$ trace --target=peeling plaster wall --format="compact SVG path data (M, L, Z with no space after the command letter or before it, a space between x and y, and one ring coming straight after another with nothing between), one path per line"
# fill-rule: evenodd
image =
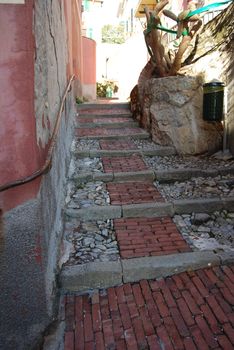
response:
M63 1L35 1L34 25L35 43L35 108L37 132L37 141L39 146L45 150L55 124L56 112L58 112L61 98L66 84L66 69L68 56L67 53L67 47L65 19L64 14Z
M68 95L62 114L61 123L53 156L53 166L49 173L30 183L4 192L0 199L0 213L3 207L3 232L0 238L0 283L1 287L0 300L0 349L30 350L36 348L42 339L43 332L56 317L57 283L59 247L63 229L63 210L65 198L65 187L67 170L70 159L70 146L73 134L75 115L75 81ZM6 26L12 26L5 53L7 63L8 55L12 60L8 68L11 73L12 62L20 57L20 63L25 56L21 57L14 47L19 42L27 42L27 34L31 39L34 33L35 45L35 51L32 50L33 44L27 52L29 62L35 63L34 70L26 70L27 84L21 95L30 98L27 107L31 112L26 115L30 122L27 132L32 137L33 150L31 144L19 152L15 143L4 166L10 164L11 158L17 150L22 164L30 162L32 170L24 175L29 175L44 163L60 104L69 78L67 74L68 58L75 54L66 46L68 34L65 18L65 11L66 1L56 0L43 1L39 0L26 0L25 5L4 5L0 9L0 21L3 16ZM11 108L10 118L14 117L16 112L18 120L24 125L25 109L13 111L12 106L19 101L12 94L9 104ZM25 134L24 129L17 130L17 123L11 123L11 131L8 136L17 134L23 141ZM1 80L6 86L6 91L11 83L7 75L1 75ZM23 192L27 193L32 186L31 197L22 197L18 195ZM79 22L74 35L79 39ZM17 174L13 168L12 173L13 177L17 179ZM0 44L4 43L4 39L0 34ZM4 72L5 66L0 65L0 69ZM76 61L80 60L77 52ZM33 164L34 157L38 164ZM5 205L8 199L10 205ZM73 0L73 4L79 1ZM68 15L67 21L71 20ZM34 101L32 97L34 91Z

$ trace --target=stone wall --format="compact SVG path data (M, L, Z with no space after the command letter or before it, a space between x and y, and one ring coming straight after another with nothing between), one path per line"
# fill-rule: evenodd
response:
M68 95L62 114L61 123L53 156L52 168L47 174L28 184L5 191L2 196L3 212L3 224L1 228L0 271L0 283L1 287L0 302L0 348L22 350L39 349L45 329L56 319L58 259L60 242L63 230L63 209L65 197L65 189L66 177L70 156L70 146L74 129L75 113L74 83ZM38 166L33 166L31 172L27 170L24 176L29 175L44 163L47 152L61 102L68 80L67 71L69 51L66 45L67 39L67 29L65 19L65 10L66 2L59 0L44 1L38 0L27 0L25 5L10 5L2 9L10 11L12 23L17 23L19 17L21 22L26 12L31 21L27 24L30 34L34 33L35 43L35 51L30 51L31 61L35 63L34 73L30 71L26 72L28 80L35 83L35 100L30 100L36 112L30 114L31 121L29 133L35 142L34 147L27 146L22 158L22 168L27 160L32 147L35 155L38 155ZM20 191L27 193L30 186L35 189L31 197L24 200L19 195ZM12 44L21 31L19 25L12 39ZM14 123L14 133L19 134L18 124ZM11 206L5 206L6 198L10 199ZM26 135L22 132L19 137L23 140ZM16 51L12 51L17 58L20 54ZM16 143L15 148L16 155L18 151ZM21 198L20 204L15 200ZM23 93L27 96L26 88ZM13 173L16 178L18 173Z
M153 141L161 145L170 145L175 147L179 154L197 154L214 151L218 149L222 141L221 137L222 131L218 123L213 124L204 121L202 115L202 83L201 79L194 77L169 77L148 80L145 85L145 95L142 121L145 127L151 131Z

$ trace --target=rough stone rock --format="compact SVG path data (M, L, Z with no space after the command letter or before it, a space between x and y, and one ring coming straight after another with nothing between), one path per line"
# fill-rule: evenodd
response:
M203 96L202 81L199 77L180 77L171 77L152 79L148 80L145 85L145 92L147 96L144 107L145 119L145 126L149 128L152 134L153 141L161 145L174 146L179 153L184 154L189 154L193 155L207 152L213 152L220 148L222 139L222 128L221 124L215 124L209 123L203 120L202 111Z

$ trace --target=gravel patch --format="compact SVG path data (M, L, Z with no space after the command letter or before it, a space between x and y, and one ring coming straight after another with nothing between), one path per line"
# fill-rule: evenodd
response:
M98 140L86 139L80 139L82 140L77 140L73 141L71 150L73 151L71 152L80 151L87 151L95 149L100 149L99 141Z
M69 242L73 247L66 265L71 265L84 264L89 262L100 261L102 262L115 261L119 260L119 251L117 242L113 226L113 220L80 222L74 219L68 221L65 226L65 240Z
M137 139L133 139L133 137L131 140L135 145L137 149L148 150L162 149L163 147L154 143L153 141Z
M202 198L208 198L224 196L234 196L234 178L231 174L226 176L218 176L213 178L209 177L205 178L202 177L192 178L188 181L181 182L177 181L171 184L162 184L157 181L154 183L157 188L163 197L167 200L175 199Z
M85 157L87 158L77 159L72 158L69 169L69 176L71 179L74 175L78 175L84 173L99 173L103 172L103 167L102 162L100 158L91 158Z
M181 215L175 215L173 219L177 226L180 231L188 243L193 246L194 250L212 250L217 253L223 251L234 251L234 212L229 212L224 210L222 211L217 211L212 214L202 213L185 214Z
M94 182L80 183L77 184L73 183L68 187L68 193L66 201L68 209L76 209L87 208L91 206L103 206L110 205L110 200L109 193L106 189L106 183L99 181Z
M144 158L147 164L152 168L156 170L182 169L194 168L203 170L212 169L234 167L234 160L227 160L229 161L219 160L211 157L189 156L171 155L173 156L163 156L165 157L157 156L152 157L146 156Z

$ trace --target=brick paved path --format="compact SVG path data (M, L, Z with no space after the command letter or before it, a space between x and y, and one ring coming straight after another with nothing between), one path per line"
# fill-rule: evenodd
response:
M195 350L221 349L230 350L234 349L234 266L218 266L176 274L171 277L154 280L143 280L138 283L126 284L102 290L93 290L81 295L74 293L65 295L63 303L65 315L66 330L65 335L65 350L144 350L148 349L157 350ZM142 217L114 219L114 226L121 259L126 259L177 254L179 260L182 252L190 252L191 248L183 238L170 217L145 218L142 212ZM164 200L151 182L140 181L136 182L130 181L124 182L107 183L107 189L110 195L112 205L116 205L163 202ZM136 128L102 128L79 128L76 135L81 137L117 135L119 139L107 140L100 140L99 144L102 150L120 150L137 149L133 141L120 138L132 133L136 134ZM136 154L126 157L102 157L104 172L139 172L148 169L141 156ZM99 121L107 122L108 114L110 123L116 122L126 122L127 111L122 109L108 110L103 108L98 110L83 110L83 115L92 116L79 122L88 123L95 122L99 115ZM138 129L139 136L144 131Z
M149 182L128 182L124 183L108 183L107 186L111 200L111 204L115 205L120 204L126 204L156 202L163 202L164 200L161 195L153 184Z
M114 226L119 246L120 253L122 258L128 258L148 256L166 255L171 254L191 251L191 249L178 231L175 225L170 217L165 217L161 218L146 218L114 219Z
M106 157L102 157L102 161L104 169L104 172L108 173L109 172L134 172L146 170L148 169L141 156L135 154L127 157L116 157L110 158Z
M234 266L225 266L208 269L200 270L195 272L183 273L163 279L147 281L143 280L138 283L128 284L81 296L69 295L65 297L66 326L65 341L65 350L89 350L93 349L102 350L106 349L131 350L143 349L162 350L184 349L188 350L225 349L230 350L234 349Z

